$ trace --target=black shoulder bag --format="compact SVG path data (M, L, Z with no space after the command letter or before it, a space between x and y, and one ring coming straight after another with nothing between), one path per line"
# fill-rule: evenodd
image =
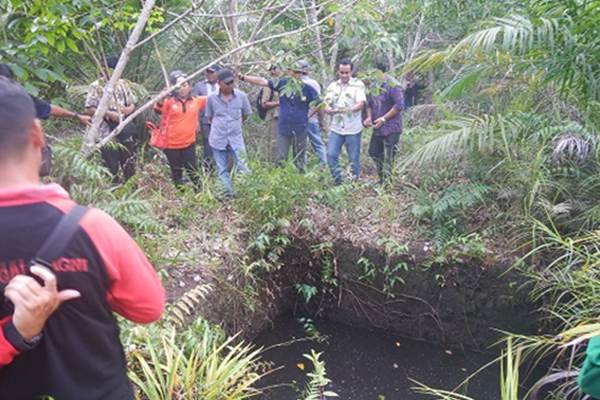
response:
M36 265L42 265L52 270L52 263L61 256L72 240L79 227L79 222L88 209L84 206L76 205L71 211L63 216L57 225L43 244L29 264L29 267Z
M61 256L72 240L79 227L79 222L88 209L77 204L71 211L63 216L57 225L29 263L26 274L34 278L39 283L43 285L43 281L35 275L31 274L30 270L31 266L40 265L52 269L52 263ZM14 312L14 306L7 297L4 302L0 307L0 318L10 315Z

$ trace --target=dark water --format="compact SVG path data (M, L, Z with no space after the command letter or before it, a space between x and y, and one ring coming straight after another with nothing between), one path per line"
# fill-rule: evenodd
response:
M266 352L265 359L283 368L262 380L261 387L296 382L297 387L303 387L306 375L310 370L310 362L301 355L313 349L324 353L321 358L326 362L328 376L333 382L328 389L336 392L341 400L417 400L433 398L412 392L410 388L415 385L408 378L416 380L436 389L452 390L467 377L491 360L494 356L437 347L426 343L386 335L325 320L314 322L319 334L328 336L328 342L304 341L287 346L275 348ZM255 341L258 345L266 347L306 336L305 330L299 322L290 315L276 321L274 328L261 334ZM495 365L478 374L468 385L468 395L477 400L498 400L499 369ZM297 393L293 388L286 386L269 390L262 398L266 400L294 400L298 398Z

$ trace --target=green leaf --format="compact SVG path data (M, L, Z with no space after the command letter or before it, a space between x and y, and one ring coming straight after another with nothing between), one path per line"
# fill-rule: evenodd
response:
M56 48L58 51L58 52L62 53L66 50L65 41L61 40L56 43Z
M9 65L12 69L18 78L18 79L22 81L26 81L29 76L28 72L24 69L18 65L16 64L9 63Z
M43 68L33 69L34 74L41 80L46 81L48 78L48 70Z
M66 43L70 50L71 49L73 52L78 53L79 51L79 50L75 42L70 38L66 38Z
M24 82L23 87L24 85L24 87L28 93L34 96L36 96L39 94L39 90L28 82Z

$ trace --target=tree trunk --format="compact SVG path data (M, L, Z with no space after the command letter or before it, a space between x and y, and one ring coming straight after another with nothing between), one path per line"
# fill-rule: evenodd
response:
M339 48L338 41L337 39L340 35L342 31L342 14L336 14L335 19L335 29L334 34L335 42L332 48L331 54L330 65L330 70L335 76L336 65L338 56Z
M109 100L113 95L115 86L122 74L129 58L145 27L154 6L156 0L146 0L139 17L133 30L129 37L126 45L122 52L112 75L104 88L102 97L97 108L92 120L92 124L86 133L84 138L84 142L81 150L84 156L88 155L93 151L98 135L100 126L108 109Z
M321 37L320 26L317 25L313 30L315 36L315 40L317 48L317 54L319 61L321 65L321 84L325 85L328 79L328 75L326 69L327 64L325 58L323 50L322 38ZM310 0L309 10L309 14L310 24L313 25L318 21L317 4L317 0Z

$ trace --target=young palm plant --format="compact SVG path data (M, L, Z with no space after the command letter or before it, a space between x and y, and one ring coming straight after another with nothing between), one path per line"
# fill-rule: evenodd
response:
M152 400L186 400L191 399L214 400L243 400L257 395L260 391L252 386L266 373L261 371L260 357L262 350L245 343L236 336L227 337L221 329L200 317L196 317L192 323L183 328L183 321L194 314L195 306L205 298L210 289L208 285L199 285L182 296L181 300L171 306L165 316L159 323L144 327L136 327L126 331L124 342L128 352L129 364L129 376L137 390L137 399Z

